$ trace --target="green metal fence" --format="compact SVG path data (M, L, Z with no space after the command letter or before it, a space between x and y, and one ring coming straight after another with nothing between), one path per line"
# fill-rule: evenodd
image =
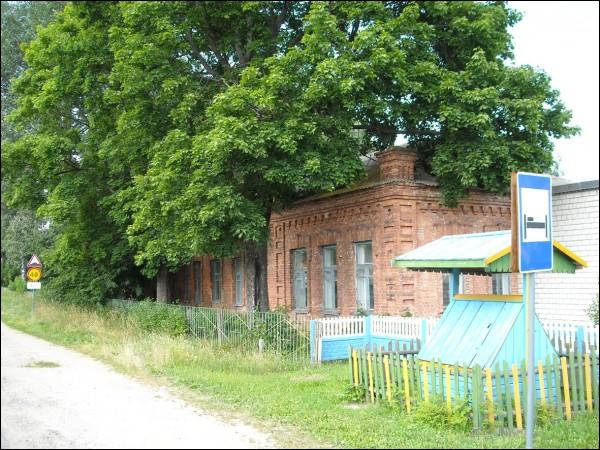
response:
M235 349L250 353L265 353L300 361L310 361L310 318L302 316L297 316L281 312L260 312L252 310L231 310L172 304L152 303L154 308L174 308L179 310L185 315L188 328L188 333L191 337L209 342L219 347ZM132 311L139 302L127 300L111 300L109 307L120 309L126 314Z

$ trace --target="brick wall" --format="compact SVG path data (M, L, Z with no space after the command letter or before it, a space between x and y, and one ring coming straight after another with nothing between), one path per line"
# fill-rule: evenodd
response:
M373 255L375 312L397 314L409 310L415 315L439 315L442 310L442 282L440 273L416 273L390 266L392 258L444 235L510 229L510 211L508 198L479 193L474 193L454 210L441 206L438 188L413 182L398 181L383 183L361 190L299 203L294 208L272 217L268 257L269 269L269 295L270 307L285 306L293 310L291 253L293 249L306 248L308 255L308 275L309 314L321 315L323 311L322 246L335 244L337 248L338 292L338 314L343 315L353 314L356 309L354 242L372 241ZM468 291L490 292L491 284L490 277L477 277L466 283Z
M373 265L374 311L379 314L398 314L408 311L417 316L439 316L442 311L442 275L438 273L417 273L391 266L391 260L395 257L445 235L510 229L510 203L508 198L474 191L453 210L440 205L440 191L431 183L418 182L413 179L415 156L410 150L394 147L379 155L379 181L297 202L296 206L271 217L268 251L269 308L285 307L293 310L292 279L292 250L302 248L307 249L308 269L308 315L323 315L323 246L336 244L337 258L338 314L347 315L356 313L355 256L355 242L372 241ZM219 305L212 304L212 284L209 257L196 257L202 265L202 306L235 307L235 286L232 259L222 259L222 299ZM173 280L170 298L185 304L194 304L195 282L192 262L187 271L183 268L172 276ZM465 293L491 293L491 277L465 277ZM243 308L247 308L244 287Z
M563 274L541 273L536 275L536 309L539 317L543 320L558 320L576 323L587 323L589 319L584 311L595 297L598 292L599 266L598 260L599 246L599 192L596 184L596 188L571 192L557 193L553 194L553 238L565 245L588 263L589 267L582 269L573 274Z

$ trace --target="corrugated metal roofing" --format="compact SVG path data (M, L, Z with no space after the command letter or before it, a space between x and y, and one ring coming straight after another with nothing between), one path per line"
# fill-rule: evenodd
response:
M461 301L455 300L450 303L429 339L419 353L418 358L422 360L440 360L444 363L472 367L478 364L483 367L492 367L497 360L520 364L523 357L525 333L524 304L519 302ZM536 319L536 357L542 360L548 355L555 356L555 351L546 334ZM515 340L515 336L518 336L519 345L506 345Z
M457 235L448 235L415 249L395 258L396 261L407 260L413 261L420 260L428 261L433 260L483 260L503 250L511 245L511 230L505 230L503 231Z
M468 271L468 270L490 272L510 272L511 230L458 235L448 235L406 253L393 259L392 266L399 267L406 267L413 270L447 270L455 268ZM588 266L584 260L557 241L553 241L554 253L554 263L553 273L574 273L576 269Z

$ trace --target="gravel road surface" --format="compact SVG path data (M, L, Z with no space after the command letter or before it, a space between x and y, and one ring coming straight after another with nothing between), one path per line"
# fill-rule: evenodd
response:
M1 448L216 448L275 448L275 443L268 435L245 424L225 422L191 406L171 395L166 388L153 387L118 373L109 367L89 357L14 330L1 323Z

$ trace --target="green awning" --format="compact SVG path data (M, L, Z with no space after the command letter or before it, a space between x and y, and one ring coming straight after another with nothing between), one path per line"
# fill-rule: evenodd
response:
M489 273L510 272L511 230L493 232L458 235L448 235L392 259L392 267L403 267L418 271L449 271L453 269L459 269L465 272L478 272ZM560 273L574 273L576 269L587 267L587 263L581 258L558 242L553 240L554 252L553 272Z

